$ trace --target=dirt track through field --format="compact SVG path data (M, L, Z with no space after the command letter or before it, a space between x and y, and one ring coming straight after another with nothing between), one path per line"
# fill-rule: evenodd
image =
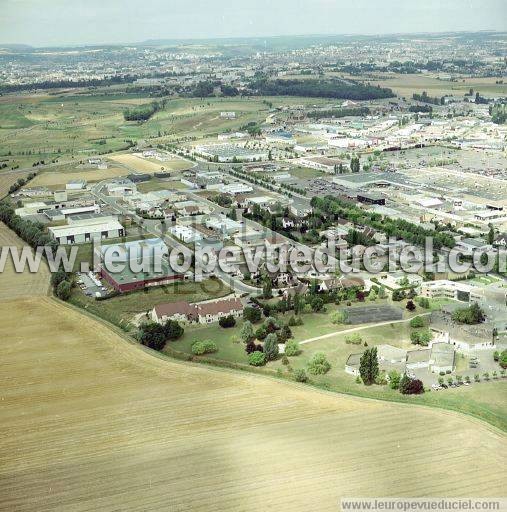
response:
M337 511L340 496L498 496L504 491L503 458L506 438L487 426L463 416L436 410L370 401L319 392L255 376L225 372L159 359L126 342L101 324L47 297L0 303L1 378L0 417L0 511L264 511Z

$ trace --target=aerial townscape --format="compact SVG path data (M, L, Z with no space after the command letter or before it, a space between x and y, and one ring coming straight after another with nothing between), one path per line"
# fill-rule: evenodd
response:
M346 509L346 498L497 498L505 494L507 411L507 11L502 2L487 0L489 17L501 25L459 25L460 16L473 18L477 7L452 0L447 8L430 1L432 17L447 16L445 30L430 31L414 22L404 31L381 27L389 18L378 11L375 30L336 28L326 35L245 34L209 32L189 37L171 34L171 23L161 33L156 10L114 43L90 43L86 36L57 44L15 39L13 28L0 37L0 310L0 511L329 511ZM6 19L20 29L35 12L29 5L6 0ZM92 1L98 41L114 40L107 9ZM185 27L191 27L193 16L214 18L207 7L187 6ZM67 12L41 24L54 41ZM333 17L337 12L332 2L304 0L305 12L312 5ZM145 22L148 35L151 20L159 28L142 43ZM165 20L172 2L157 3ZM256 20L260 6L244 12ZM72 19L76 38L84 28ZM56 16L58 1L46 2Z

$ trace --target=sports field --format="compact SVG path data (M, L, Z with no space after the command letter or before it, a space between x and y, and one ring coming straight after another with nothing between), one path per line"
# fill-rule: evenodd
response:
M311 510L336 511L340 497L373 496L500 496L504 489L502 470L504 441L502 434L467 417L426 408L397 405L317 392L310 389L250 375L241 375L159 359L130 344L95 321L48 298L0 303L0 339L2 343L2 421L0 425L0 510L33 511L101 510L222 511Z

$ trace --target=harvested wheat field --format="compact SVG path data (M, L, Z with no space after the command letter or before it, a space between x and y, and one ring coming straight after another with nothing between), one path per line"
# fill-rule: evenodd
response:
M269 511L337 511L340 496L500 496L504 489L502 468L506 442L502 434L474 419L437 410L370 401L331 394L247 374L237 374L160 359L131 344L92 319L48 297L0 303L0 338L2 345L0 420L0 511Z
M26 297L43 296L48 294L50 274L44 259L38 273L30 273L27 268L23 273L16 273L10 255L7 259L4 271L0 275L0 301ZM16 247L19 249L27 245L17 235L0 222L0 247L3 251L7 247ZM2 316L0 322L4 321Z
M117 162L126 166L134 172L153 173L161 171L161 169L168 170L185 170L191 167L193 165L187 161L181 159L177 159L164 161L159 161L155 162L133 154L119 154L108 157L111 161Z
M30 172L15 172L17 173L9 172L0 173L0 199L8 195L10 187L17 181L21 178L26 178Z
M126 169L118 167L113 167L106 169L94 169L78 171L42 172L31 183L32 186L59 187L64 187L66 183L72 180L78 180L82 179L91 182L95 182L127 175L129 173Z

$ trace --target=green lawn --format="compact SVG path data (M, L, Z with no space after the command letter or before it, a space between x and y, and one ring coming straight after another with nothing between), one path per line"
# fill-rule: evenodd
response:
M361 345L346 344L347 334L341 331L359 326L342 325L333 326L328 319L329 313L323 314L303 314L305 325L291 328L297 341L336 331L336 335L331 337L301 345L302 351L300 355L289 358L290 366L284 366L281 358L266 365L260 371L271 375L275 374L290 379L294 370L307 368L308 360L317 352L324 352L333 367L325 376L311 376L311 384L325 389L372 398L434 406L464 412L485 420L507 431L507 417L504 406L507 395L506 380L485 382L437 392L428 392L420 396L405 396L387 386L373 386L369 387L356 383L355 378L344 371L348 355L361 352L365 349L364 342L370 347L387 344L406 349L415 349L410 340L411 329L408 322L387 324L379 327L366 327L356 332L363 338ZM235 328L223 329L217 325L200 327L187 327L182 339L170 343L166 351L169 355L173 349L191 355L191 344L197 340L212 339L218 346L218 352L204 357L208 361L212 359L241 365L248 369L248 362L243 343L236 344L230 339L239 333L243 321L239 321ZM466 359L458 357L457 364L458 372L466 368ZM288 314L278 318L288 320ZM412 316L405 312L406 319ZM424 311L417 309L416 314ZM196 362L201 358L195 357Z
M466 281L466 282L481 285L490 285L492 284L500 281L500 279L496 277L487 275L478 275L473 278Z
M302 167L290 168L289 173L293 176L300 179L312 179L318 177L322 177L326 175L323 171L318 171L320 170L310 168Z
M173 181L157 179L153 179L147 182L141 183L137 186L139 192L145 193L162 190L174 190L174 191L187 189L188 187L179 181Z

